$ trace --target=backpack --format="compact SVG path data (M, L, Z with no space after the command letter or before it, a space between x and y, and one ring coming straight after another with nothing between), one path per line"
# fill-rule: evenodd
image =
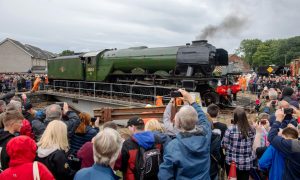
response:
M139 146L138 151L136 156L135 165L135 172L134 170L135 178L137 180L154 180L158 179L157 175L159 170L159 166L161 163L161 150L155 145L154 144L153 148L146 150L143 147Z

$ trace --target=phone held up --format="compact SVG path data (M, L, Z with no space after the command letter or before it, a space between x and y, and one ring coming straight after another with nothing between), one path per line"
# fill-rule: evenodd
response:
M177 91L171 91L170 95L172 98L181 97L182 97L182 96L181 92Z

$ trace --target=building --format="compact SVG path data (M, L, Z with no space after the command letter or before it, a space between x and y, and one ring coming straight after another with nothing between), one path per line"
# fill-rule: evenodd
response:
M0 73L22 73L26 72L39 73L45 73L47 68L47 59L49 59L55 57L56 55L50 52L46 51L34 46L26 44L23 44L15 40L8 38L0 42L0 62L1 64L0 69Z
M235 63L237 67L241 69L242 72L246 73L251 71L251 68L249 64L240 57L238 55L234 54L230 54L229 57L229 62Z

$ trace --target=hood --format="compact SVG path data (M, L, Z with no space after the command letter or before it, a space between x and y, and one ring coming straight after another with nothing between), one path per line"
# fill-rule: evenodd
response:
M7 148L6 148L8 156L10 157L9 166L11 166L11 167L26 163L33 162L36 156L36 153L37 147L34 141L30 137L26 136L19 136L10 140L7 145Z
M37 151L39 159L40 158L44 158L48 156L55 151L59 149L58 147L48 148L41 148L39 147Z
M143 147L144 149L148 149L152 148L155 142L154 134L153 133L149 131L147 131L143 132L135 133L133 136L134 140L139 144L139 146Z
M206 141L206 138L202 138L200 137L204 137L205 133L199 129L194 130L196 131L190 132L181 132L176 135L176 137L180 143L184 145L189 151L197 153L199 152L203 152L204 144L207 144L203 141Z
M16 136L12 134L7 131L1 130L0 133L0 142L2 142L9 138L14 137Z

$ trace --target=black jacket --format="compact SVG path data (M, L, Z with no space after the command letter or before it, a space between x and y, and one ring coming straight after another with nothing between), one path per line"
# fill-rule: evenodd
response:
M79 125L80 124L80 120L78 116L75 112L71 111L68 111L66 115L63 119L63 121L67 126L68 133L68 137L69 139L74 135L75 131ZM50 120L45 119L45 120L40 119L36 119L32 121L32 129L35 136L36 141L38 141L41 137L47 126L50 121Z
M44 165L48 166L47 167L51 172L55 178L57 180L69 180L73 179L74 175L75 175L75 171L70 168L68 162L67 156L65 152L66 151L55 149L57 150L52 151L48 149L41 149L39 148L38 150L37 161L42 162Z
M0 146L1 162L1 167L0 169L4 170L8 168L9 166L9 156L7 154L6 150L6 146L9 141L10 140L15 137L15 135L10 133L11 132L5 131L2 129L0 132Z
M221 159L220 151L221 147L221 133L220 131L216 133L215 130L212 133L211 139L210 154L211 161L210 168L210 176L211 178L215 177L218 173L219 168L218 165Z

